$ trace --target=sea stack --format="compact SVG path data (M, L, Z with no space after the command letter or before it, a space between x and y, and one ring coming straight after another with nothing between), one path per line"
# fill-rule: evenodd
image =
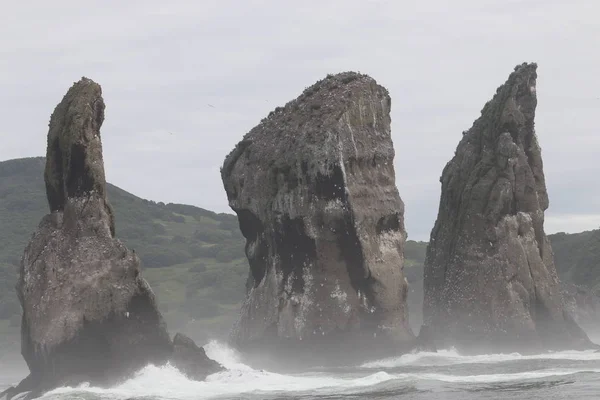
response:
M409 326L406 303L407 283L403 275L404 207L395 184L394 153L390 129L390 98L386 89L369 76L348 72L329 76L305 90L298 98L275 110L257 126L251 130L226 158L221 172L230 207L237 213L241 230L246 239L246 252L250 267L246 299L241 312L241 318L232 335L233 343L245 350L260 348L298 348L310 351L301 353L309 357L318 352L332 351L347 343L364 340L364 348L386 342L388 354L414 338Z
M31 373L16 389L9 391L9 396L24 391L32 391L33 395L61 386L88 382L93 385L106 385L118 382L150 363L165 364L172 355L175 362L179 360L157 307L152 289L140 275L140 259L115 238L115 224L112 211L107 199L100 131L105 109L100 86L89 79L83 78L72 86L52 114L49 126L45 178L50 213L43 218L26 249L21 264L17 291L23 310L21 333L22 353ZM207 358L208 370L221 368ZM180 347L194 347L181 342Z
M520 64L482 110L481 116L463 136L452 159L443 170L440 208L427 251L424 275L424 318L439 343L474 352L497 351L538 351L544 349L579 349L593 346L565 309L550 244L544 232L544 213L549 204L543 170L541 151L534 129L534 120L537 101L536 94L537 64Z

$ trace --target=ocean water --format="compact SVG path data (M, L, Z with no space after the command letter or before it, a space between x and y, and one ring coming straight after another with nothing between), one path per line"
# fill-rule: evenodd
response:
M275 371L257 370L243 363L239 354L222 343L214 341L205 346L208 355L222 363L228 370L209 376L205 382L191 381L171 366L147 366L126 382L109 389L86 386L58 388L42 397L46 400L134 400L255 399L429 399L545 399L600 399L600 354L593 351L570 351L524 356L517 353L464 356L451 349L434 353L422 352L373 361L359 365L333 369L316 368L297 374L282 374ZM0 378L0 386L5 387L14 382L14 377Z

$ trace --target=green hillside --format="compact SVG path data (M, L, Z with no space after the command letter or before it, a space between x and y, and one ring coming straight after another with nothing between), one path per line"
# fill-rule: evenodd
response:
M247 262L244 255L244 242L235 215L219 214L189 205L157 203L139 198L108 183L108 197L115 211L117 236L130 248L135 250L142 260L143 276L149 281L157 296L160 307L171 329L188 329L207 334L225 332L233 323L245 294L245 284L248 272ZM0 162L0 275L0 338L5 333L16 332L18 328L20 309L14 288L17 276L17 267L25 246L40 220L48 212L43 177L45 158L37 157ZM407 280L419 284L426 243L409 241L406 245Z
M244 241L239 231L236 216L228 214L219 214L189 205L158 203L142 199L109 184L108 195L115 211L117 236L130 248L135 249L142 260L143 276L149 281L157 296L160 307L171 329L193 330L196 335L224 334L233 324L244 296L248 269L243 249ZM40 220L48 212L43 179L44 159L40 157L0 162L0 266L0 348L8 340L15 341L21 312L14 288L17 276L17 267L25 246ZM558 271L563 281L600 289L600 230L574 234L561 233L550 235ZM423 265L427 242L407 241L405 248L405 274L410 286L408 299L411 322L414 330L420 325L423 294Z
M560 277L563 282L576 284L588 288L600 293L600 229L573 234L560 233L548 235L554 251L555 259L555 263Z
M243 250L244 242L234 215L216 213L187 205L158 203L142 199L109 184L107 189L109 199L115 210L117 236L129 247L136 250L142 260L143 273L157 295L160 307L171 327L175 330L189 319L201 320L206 327L220 330L232 323L244 295L244 287L247 274L247 266ZM0 320L9 320L13 326L18 326L20 309L14 289L18 265L25 246L40 220L48 211L43 180L44 158L29 158L0 162L0 271ZM0 322L0 334L7 323Z

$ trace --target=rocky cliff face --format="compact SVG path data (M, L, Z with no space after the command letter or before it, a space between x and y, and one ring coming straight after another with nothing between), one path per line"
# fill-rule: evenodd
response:
M115 238L114 220L106 196L100 129L104 118L104 106L100 85L84 77L70 89L52 115L49 128L45 179L51 214L44 217L26 249L22 260L17 291L23 310L21 334L22 338L22 353L32 373L17 389L41 392L58 386L78 384L85 381L100 385L115 383L149 363L165 363L173 353L173 346L155 302L154 294L140 274L140 259Z
M446 166L441 177L442 189L439 212L427 251L424 276L425 298L424 311L425 323L431 326L438 340L474 351L491 348L535 350L542 348L577 348L591 345L587 337L565 310L550 245L543 228L545 211L549 203L545 184L541 152L534 130L534 120L536 105L536 64L524 64L516 67L506 83L498 89L493 99L484 106L481 116L468 131L464 132L453 159Z
M287 340L289 344L337 340L344 336L405 339L413 337L408 324L406 303L407 285L403 275L404 207L397 190L393 165L394 151L390 134L390 98L387 91L368 76L351 72L328 77L305 90L300 97L275 110L255 128L251 130L227 157L222 168L222 178L231 208L237 213L241 230L247 241L246 252L250 266L247 299L243 307L239 324L233 334L234 341L243 348L261 341L274 346L277 341Z

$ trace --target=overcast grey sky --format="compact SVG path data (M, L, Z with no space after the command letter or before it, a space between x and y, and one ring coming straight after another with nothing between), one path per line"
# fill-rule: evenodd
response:
M48 116L73 82L86 75L102 85L107 109L102 131L107 175L109 181L137 195L157 201L188 203L220 212L229 212L219 173L223 158L244 135L274 108L298 96L304 88L329 73L351 70L369 74L388 89L392 97L392 133L396 151L397 186L406 205L406 223L410 239L427 240L437 213L442 168L452 156L457 143L516 64L526 61L539 62L537 132L542 147L551 205L546 218L546 232L573 232L600 227L600 137L597 126L600 113L600 2L596 0L424 0L420 1L384 0L213 0L185 1L144 0L64 1L14 1L4 5L0 19L0 160L45 154Z

